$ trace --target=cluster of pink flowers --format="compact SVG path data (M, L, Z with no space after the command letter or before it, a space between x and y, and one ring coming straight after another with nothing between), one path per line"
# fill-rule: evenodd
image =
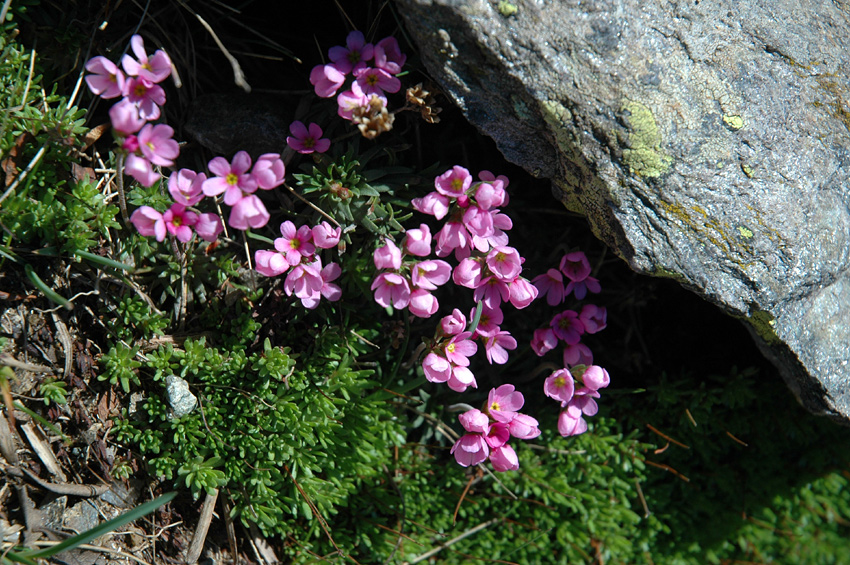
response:
M131 48L136 58L128 54L124 55L121 61L122 70L113 62L102 56L97 56L88 61L85 67L91 74L84 77L91 91L105 99L123 97L109 111L110 119L121 149L126 156L125 171L145 186L151 186L160 178L153 166L172 166L179 153L178 143L173 139L174 130L166 124L148 124L161 116L161 106L166 102L165 91L158 84L171 75L171 61L167 54L160 49L148 58L141 36L135 35L131 39Z
M569 369L560 369L552 373L544 382L544 390L545 394L561 403L561 410L558 421L558 429L560 434L565 437L577 435L584 433L588 427L582 416L593 416L598 412L598 406L594 399L600 397L599 389L607 387L611 381L607 371L598 365L578 365ZM580 379L582 386L576 389L575 379Z
M385 244L374 252L373 257L376 268L380 270L370 287L375 292L375 300L380 306L400 309L409 308L410 313L418 317L428 318L440 308L437 299L431 292L446 283L451 277L451 267L447 262L440 260L417 260L421 257L427 257L431 252L431 234L428 225L422 224L419 229L408 229L400 249L392 240L386 240Z
M284 283L284 290L288 296L295 294L306 308L314 309L323 297L330 301L338 301L342 293L340 287L333 283L341 274L340 266L333 262L323 267L317 249L330 249L338 245L342 231L340 227L332 228L327 222L311 227L304 224L298 228L289 220L280 225L281 236L274 241L275 250L259 250L255 252L256 270L263 275L271 277L280 275L289 271Z
M337 97L339 115L345 119L352 120L357 109L370 109L373 113L376 108L387 108L387 99L385 93L394 93L400 91L401 83L396 76L401 70L407 58L400 50L397 40L392 37L384 38L375 44L367 43L362 32L353 30L346 38L346 46L332 46L328 53L331 63L314 67L310 75L310 81L314 86L317 95L324 98L334 97L345 84L349 74L353 77L348 90L341 92Z
M610 381L607 371L601 367L593 364L593 355L588 346L580 342L583 334L594 334L607 328L607 309L593 304L584 304L580 311L568 309L553 316L548 327L535 330L530 346L538 356L543 356L564 341L563 360L564 368L556 371L544 382L544 391L546 395L561 402L562 409L558 422L559 433L564 436L579 435L588 429L583 417L595 415L598 409L595 398L599 398L599 389L607 387ZM591 268L584 252L577 251L566 254L560 262L559 269L549 269L547 273L534 278L533 282L542 295L546 295L548 305L555 306L561 304L572 292L577 300L585 299L588 291L598 294L601 290L598 280L590 276ZM583 387L576 389L574 377L582 380ZM570 280L564 285L564 277Z
M564 341L563 358L564 365L569 367L581 364L590 365L593 361L592 351L580 341L583 334L595 334L607 327L607 308L585 303L580 312L569 309L556 314L551 320L549 327L536 330L531 343L532 348L538 356L542 356L557 347L560 341ZM562 257L559 270L549 269L547 273L534 278L533 283L540 292L541 296L546 295L548 304L553 306L561 304L572 291L579 301L586 296L588 290L594 293L600 292L601 288L597 279L589 276L591 270L584 252L576 251ZM565 287L561 273L571 280Z
M466 432L452 447L451 452L459 464L465 467L482 463L489 459L495 470L501 472L518 469L519 464L516 452L508 443L511 437L522 439L532 439L540 435L537 420L519 412L525 402L521 393L516 391L513 385L506 384L490 391L484 411L472 409L459 416L459 421Z

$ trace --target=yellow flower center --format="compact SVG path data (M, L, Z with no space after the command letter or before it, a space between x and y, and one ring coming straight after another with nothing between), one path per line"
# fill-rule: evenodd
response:
M452 189L453 189L457 191L462 189L463 185L463 181L459 178L455 178L450 182Z
M140 82L135 86L134 90L134 94L138 97L143 97L146 93L148 89Z
M490 406L490 411L499 411L500 409L500 404L497 402L493 402Z
M453 353L455 350L455 345L453 342L446 347L446 351L450 353Z
M182 225L182 219L180 216L176 216L172 219L172 223L174 226L178 226L178 227Z
M301 243L299 239L295 238L289 241L291 249L296 250L300 248Z
M566 380L564 377L560 376L555 379L554 383L556 387L557 388L561 388L565 386Z
M229 173L226 177L226 181L229 185L234 186L238 184L238 180L239 180L237 175L233 173Z

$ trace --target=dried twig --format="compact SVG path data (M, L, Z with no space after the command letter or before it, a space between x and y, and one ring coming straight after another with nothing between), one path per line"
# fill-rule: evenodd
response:
M197 562L203 548L212 518L215 505L219 492L216 488L212 494L207 493L202 506L198 523L191 543L187 553L186 562L189 565L193 565Z

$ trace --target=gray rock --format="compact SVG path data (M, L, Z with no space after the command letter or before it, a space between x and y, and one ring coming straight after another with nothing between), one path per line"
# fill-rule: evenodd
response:
M63 518L64 522L64 527L77 533L81 533L92 529L98 525L99 521L99 515L97 509L90 500L82 500L71 507L66 511Z
M747 323L763 352L776 363L787 383L810 411L850 423L850 143L850 54L850 19L843 3L808 0L562 0L518 0L512 3L481 0L398 0L401 12L429 70L472 123L494 139L505 157L541 177L549 177L567 207L586 215L594 232L637 272L672 278Z
M196 407L198 403L197 398L190 392L188 383L184 379L170 374L166 379L166 391L169 405L171 409L171 415L176 419L191 413Z

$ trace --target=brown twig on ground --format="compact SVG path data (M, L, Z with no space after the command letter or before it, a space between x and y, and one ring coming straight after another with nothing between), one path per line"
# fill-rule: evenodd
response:
M197 562L202 550L207 536L219 490L215 489L212 494L207 493L201 508L200 517L187 553L186 562L189 565L193 565Z

